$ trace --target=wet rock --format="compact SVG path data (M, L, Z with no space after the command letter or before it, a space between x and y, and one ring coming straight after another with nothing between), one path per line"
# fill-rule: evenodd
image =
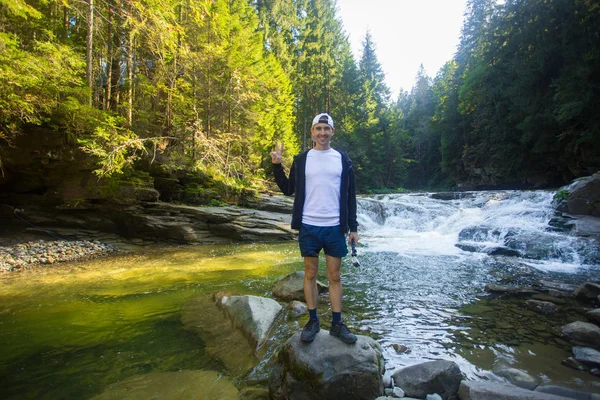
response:
M558 311L558 307L553 303L545 301L533 300L527 300L525 303L526 307L537 312L544 314L549 314L554 313Z
M563 387L552 385L540 385L534 390L535 392L546 393L550 395L561 396L564 398L579 400L600 400L600 395L571 389Z
M536 294L532 296L533 299L545 302L550 302L554 304L565 304L565 300L563 300L560 298L549 295L543 294Z
M308 309L305 303L295 300L290 303L288 307L292 316L296 318L301 316L307 313Z
M549 296L557 298L571 298L573 297L573 293L571 292L566 292L558 290L553 289L549 289L548 294Z
M455 246L456 247L464 251L471 252L479 252L486 246L480 245L469 244L463 243L456 243Z
M390 375L384 375L382 378L383 384L385 389L386 388L392 388L393 386L393 384L392 379Z
M392 391L392 397L399 398L404 398L405 396L405 392L399 387L394 387Z
M504 286L493 284L485 284L485 291L489 293L502 294L535 294L540 292L532 288L522 288L518 287Z
M574 293L574 297L578 300L585 301L596 301L600 293L600 285L595 283L590 282L586 282L577 288Z
M286 276L275 283L272 292L273 296L281 300L286 301L298 300L305 302L306 300L304 294L304 271L297 271ZM328 287L317 280L317 287L320 294L328 291Z
M578 321L562 326L562 335L574 343L592 347L596 349L600 349L600 328L594 324Z
M457 364L453 362L445 360L437 360L414 365L406 367L394 372L393 378L395 385L403 389L407 396L423 398L428 394L437 393L441 395L443 399L447 399L451 396L456 395L463 376Z
M600 352L590 348L577 346L572 349L575 359L579 362L585 365L593 368L596 367L600 367Z
M408 346L396 344L392 344L392 346L396 352L400 354L405 353L410 353L410 350L406 347Z
M433 193L429 196L433 199L444 200L448 201L449 200L456 200L472 198L474 197L474 193L466 192L440 192L436 193Z
M600 324L600 308L598 308L587 312L586 315L591 321L597 324Z
M271 377L269 386L271 398L275 400L292 399L319 399L326 400L349 399L373 399L384 394L382 376L384 369L384 363L380 346L371 338L359 335L356 343L351 346L321 330L312 343L305 343L300 340L300 331L293 335L283 346L277 357L277 365Z
M191 399L200 398L208 400L237 400L239 395L238 389L234 385L229 378L216 371L204 371L197 371L156 372L132 377L110 385L105 392L93 398L95 400L148 399Z
M583 364L579 362L573 357L568 357L568 358L562 361L561 360L561 364L569 368L570 368L581 371L586 371L587 367L583 365Z
M282 308L280 304L271 299L255 296L248 295L244 296L239 296L223 297L218 304L223 307L234 323L235 326L248 334L253 341L258 344L262 343L267 337L270 329L278 314Z
M471 381L463 380L460 384L458 395L461 400L546 400L566 400L565 397L545 393L541 393L525 389L509 384L487 381Z
M443 399L439 394L435 393L436 394L427 394L426 399L427 400L443 400Z
M501 246L496 247L488 248L484 249L484 252L489 255L498 256L517 257L521 257L522 253L520 251Z
M580 214L596 216L600 216L600 173L596 173L590 176L577 179L567 187L568 194L566 199L567 207L567 211L571 214Z
M530 375L526 372L522 370L514 368L507 367L503 367L493 371L495 374L504 378L508 380L511 384L528 390L532 390L539 385L539 381L534 377Z

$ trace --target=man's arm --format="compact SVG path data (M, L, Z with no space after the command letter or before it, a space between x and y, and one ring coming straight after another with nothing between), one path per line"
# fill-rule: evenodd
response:
M295 161L291 166L289 179L286 175L281 163L282 159L282 155L284 146L283 143L276 143L274 151L270 153L272 158L273 167L273 171L276 183L280 189L285 195L290 196L294 194L295 188Z

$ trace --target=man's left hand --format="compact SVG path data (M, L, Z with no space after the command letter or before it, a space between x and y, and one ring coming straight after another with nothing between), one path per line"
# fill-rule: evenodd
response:
M357 244L359 239L358 234L357 232L350 232L348 238L348 242L351 244L353 241L355 245L356 244Z

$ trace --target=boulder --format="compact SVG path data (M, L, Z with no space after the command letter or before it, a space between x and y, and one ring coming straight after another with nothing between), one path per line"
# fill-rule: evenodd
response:
M586 315L591 321L597 324L600 324L600 308L598 308L587 312Z
M596 349L600 349L600 328L593 324L585 322L577 321L562 327L562 335L574 343L592 347Z
M273 296L281 300L286 301L298 300L305 302L306 300L304 294L304 271L297 271L286 276L276 282L272 290ZM328 291L328 287L317 280L317 287L320 294Z
M260 344L268 337L269 331L282 307L279 303L271 299L255 296L248 295L244 296L228 296L216 297L217 304L223 308L232 320L235 326L245 332L255 344Z
M528 390L532 390L539 385L539 381L534 377L530 375L526 372L522 370L514 368L507 367L503 367L493 371L495 374L504 378L508 380L511 384Z
M561 396L565 398L577 400L600 400L600 395L571 389L563 387L551 385L539 385L535 390L535 392L545 393L557 396Z
M460 384L458 395L461 400L550 400L566 400L568 398L551 394L532 391L509 384L487 381L469 381L463 380Z
M575 180L572 184L568 186L568 194L566 199L567 205L567 211L571 214L580 214L596 216L600 216L600 171L590 176Z
M600 367L600 352L590 348L577 346L572 349L575 359L579 362L585 365L593 368L596 367Z
M424 398L427 394L436 393L442 396L443 399L447 399L451 396L456 395L463 376L457 364L451 361L443 360L436 360L410 366L400 369L393 374L393 378L395 385L403 389L407 396L420 398Z
M341 399L350 400L357 399L371 400L384 394L382 376L384 369L384 362L381 348L373 339L358 334L356 344L349 345L321 330L311 344L300 341L300 332L296 333L284 344L277 357L277 365L272 374L269 387L271 398L275 400L292 399L310 399L333 400Z
M597 300L600 293L600 285L595 283L590 282L586 282L577 288L574 293L574 297L578 300L591 302Z
M534 311L544 314L549 314L554 313L558 311L558 307L554 303L546 301L534 300L528 300L524 303L526 307Z

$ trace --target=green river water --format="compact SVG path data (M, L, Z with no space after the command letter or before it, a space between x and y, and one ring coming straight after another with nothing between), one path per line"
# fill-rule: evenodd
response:
M269 244L246 244L139 249L134 253L81 262L54 265L3 275L0 280L0 399L238 399L238 390L247 391L244 399L265 398L269 367L262 368L280 343L306 322L284 316L279 320L267 344L254 349L214 304L212 294L221 291L270 297L274 282L291 272L304 269L295 242ZM368 253L361 249L361 267L353 267L348 256L343 262L344 320L358 333L370 335L381 344L389 373L402 366L438 358L454 360L469 379L495 379L490 371L499 365L513 366L529 372L543 383L561 385L591 392L600 392L599 380L588 372L576 371L560 364L570 353L570 345L560 338L559 327L574 320L585 320L584 310L574 302L561 305L562 313L545 317L523 308L523 299L502 300L484 295L483 286L506 276L518 276L523 266L510 260L470 256L403 255L383 252ZM579 283L597 275L595 269L584 269L578 274L553 274L530 271L527 279L540 278ZM323 328L330 322L329 305L325 297L319 308ZM396 352L397 345L407 345L409 352ZM324 268L320 268L319 280L326 282Z
M206 297L219 290L227 290L237 294L269 295L274 281L303 266L295 243L262 245L208 246L156 249L129 255L104 258L82 263L65 264L17 273L2 278L0 296L0 399L86 399L103 392L109 385L137 375L170 371L205 370L227 372L223 363L207 355L202 338L182 326L180 310L193 299Z

